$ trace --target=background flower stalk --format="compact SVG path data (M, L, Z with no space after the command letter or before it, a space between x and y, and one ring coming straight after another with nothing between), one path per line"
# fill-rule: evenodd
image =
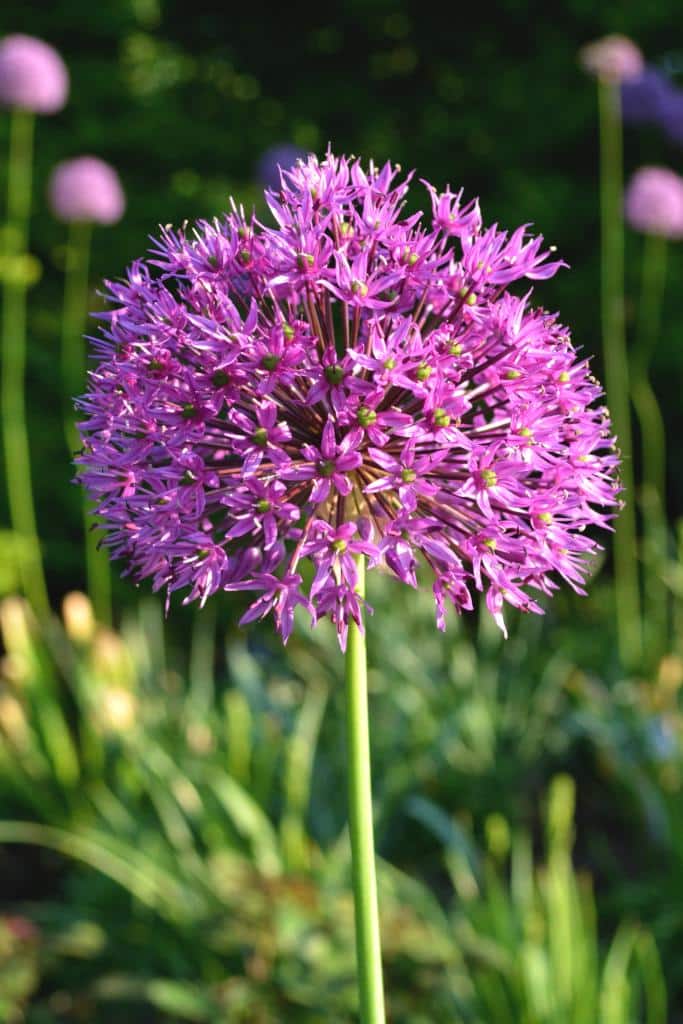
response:
M641 460L641 499L645 552L645 591L648 613L645 629L648 640L648 649L654 657L666 653L669 633L668 587L662 578L662 567L666 564L668 553L666 509L666 434L660 406L650 380L649 369L660 326L666 276L667 239L660 236L648 235L644 242L638 337L632 352L631 393L641 432L642 455Z
M638 313L637 334L631 353L631 392L640 427L641 441L641 484L640 497L643 516L644 552L644 579L648 613L645 629L650 664L667 652L669 637L669 589L663 578L668 557L666 510L666 437L662 413L650 379L650 367L660 333L666 276L668 242L683 238L683 178L668 167L644 166L637 170L629 182L625 204L626 219L632 228L644 234L642 261L642 281Z
M110 225L120 220L125 208L125 199L118 176L112 167L95 157L81 156L61 163L53 169L48 188L48 198L55 216L68 224L62 320L61 361L63 390L65 402L64 427L69 458L73 458L80 446L72 400L80 392L86 373L86 356L83 332L88 311L90 250L93 225ZM84 500L83 507L87 584L99 622L110 623L112 618L110 569L107 557L100 549L92 525L88 503Z
M73 397L80 389L86 370L85 349L83 334L88 306L88 280L92 226L88 221L74 221L69 224L66 254L62 324L62 338L61 355L63 391L65 401L64 426L68 455L72 460L81 447L73 407ZM111 586L109 560L104 552L100 549L92 521L89 503L84 498L83 509L87 589L92 599L98 620L104 623L111 623Z
M18 542L16 560L19 566L23 587L37 613L43 618L49 614L49 603L36 521L31 474L29 442L26 415L25 387L26 343L26 295L33 269L27 255L28 232L30 212L33 154L34 116L30 111L18 109L11 112L10 141L7 187L7 223L5 238L2 280L2 422L7 492L11 523Z
M642 626L638 568L639 564L635 508L635 483L633 461L628 358L625 335L624 282L623 175L622 133L619 84L603 76L598 81L600 144L601 265L602 269L601 312L606 389L612 417L622 456L621 469L625 503L614 537L615 600L620 655L624 665L633 669L642 655Z
M66 67L57 51L40 39L22 34L11 34L0 40L0 104L10 110L10 136L7 181L7 208L2 270L2 427L8 500L12 527L16 537L16 560L19 566L24 589L39 617L48 617L49 605L34 506L25 400L26 326L26 291L39 275L39 266L27 253L31 201L35 115L55 114L65 105L70 81Z

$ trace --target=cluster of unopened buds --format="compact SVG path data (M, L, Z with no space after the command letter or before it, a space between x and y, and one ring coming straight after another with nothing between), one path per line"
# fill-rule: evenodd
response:
M425 183L430 217L404 210L411 180L390 164L378 168L329 154L321 161L312 156L283 173L280 188L265 195L275 224L269 227L234 204L223 219L198 224L194 231L164 229L145 260L133 262L124 281L108 284L111 304L93 349L98 360L83 399L81 476L97 503L107 545L137 578L151 577L155 588L188 589L186 600L205 600L217 590L256 592L242 622L272 613L284 640L290 635L295 607L334 621L343 647L350 619L361 621L361 599L356 592L358 555L415 587L420 562L432 571L438 623L443 628L446 602L460 611L472 608L472 593L480 590L501 628L504 601L526 611L541 611L532 594L551 593L562 576L579 592L596 544L585 528L608 525L618 500L617 455L600 388L556 317L507 289L513 282L549 278L563 264L522 226L511 234L482 224L478 203Z

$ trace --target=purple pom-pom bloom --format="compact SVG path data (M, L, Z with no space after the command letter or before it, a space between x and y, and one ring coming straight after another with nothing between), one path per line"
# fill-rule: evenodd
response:
M93 156L81 156L58 164L52 172L48 187L49 202L55 216L64 222L86 222L104 225L110 225L120 220L125 208L125 197L118 175L112 166Z
M637 230L647 234L657 235L672 239L683 237L683 178L675 172L665 167L645 166L636 171L629 183L625 198L625 209L627 222Z
M660 121L664 115L672 93L674 89L669 79L655 67L647 66L639 77L623 81L621 86L622 108L624 121L633 124L644 124L652 122L656 123Z
M69 87L68 72L62 59L55 49L40 39L22 34L13 34L0 39L0 104L7 107L24 109L39 114L53 114L62 109L66 103Z
M637 78L641 75L644 65L642 53L633 41L621 34L611 34L582 47L579 54L580 62L586 71L601 79L617 83Z
M298 160L306 155L303 149L291 143L280 143L268 148L259 158L256 168L257 178L264 188L275 189L279 188L281 169L291 168Z
M550 278L561 265L524 226L509 234L494 226L483 230L478 203L427 184L431 216L403 213L410 180L397 178L398 168L364 166L329 153L321 163L314 156L283 174L280 190L266 196L276 227L266 227L235 206L222 220L200 223L192 233L164 229L149 258L133 263L125 280L108 285L113 304L94 350L100 360L82 400L83 479L107 530L105 542L137 578L152 577L154 588L190 588L186 600L205 600L216 591L254 590L258 596L241 621L273 615L285 640L297 605L334 622L344 647L349 620L361 621L354 555L361 554L414 587L419 561L431 569L439 626L443 628L446 602L460 611L472 608L472 591L481 591L501 628L503 603L539 613L530 591L552 593L558 574L579 591L596 545L586 527L607 526L618 503L617 454L600 388L555 316L507 290L513 283ZM305 586L303 562L313 563Z

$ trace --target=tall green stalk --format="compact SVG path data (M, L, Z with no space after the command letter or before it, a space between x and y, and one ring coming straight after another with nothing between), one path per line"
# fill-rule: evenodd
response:
M349 627L346 660L347 736L347 764L349 791L349 815L352 857L352 869L361 1024L384 1024L385 1018L373 828L367 686L367 664L365 638L360 628L352 621ZM358 577L357 592L364 598L365 582L365 561L362 555L357 558Z
M27 253L32 181L34 114L20 110L11 112L7 196L7 222L3 264L2 353L1 415L7 491L11 525L17 541L16 553L24 591L37 614L45 619L50 611L34 507L25 401Z
M667 644L668 608L668 590L661 577L661 569L667 555L666 490L666 441L663 417L649 377L649 372L653 351L659 334L665 285L668 241L663 236L646 235L644 245L638 333L631 360L631 392L641 431L642 459L641 502L645 550L644 567L645 596L647 603L648 650L657 658L665 653Z
M615 593L619 653L625 667L634 668L639 662L642 651L641 621L631 428L629 401L629 379L625 333L624 296L623 154L621 111L619 85L608 81L599 80L601 243L602 282L601 311L606 389L614 429L617 435L622 457L621 472L625 505L616 523L614 542Z
M72 399L84 391L86 370L86 354L83 336L88 309L88 284L92 227L90 223L72 222L69 226L65 273L62 325L62 373L63 391L66 403L64 413L65 433L69 457L73 457L80 445ZM97 538L91 527L91 518L88 502L84 498L83 507L87 585L97 619L104 623L111 623L111 581L109 561L105 553L97 547Z

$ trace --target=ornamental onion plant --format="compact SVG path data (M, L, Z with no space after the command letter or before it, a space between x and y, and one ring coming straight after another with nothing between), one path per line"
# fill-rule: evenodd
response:
M581 594L597 545L588 528L608 527L620 503L616 444L599 385L556 316L532 304L528 282L549 278L564 264L523 226L509 234L495 226L484 229L478 202L422 182L429 214L405 210L414 178L388 163L381 167L328 155L299 161L265 197L275 223L269 227L234 203L225 217L177 231L164 227L146 259L135 260L122 281L110 282L87 393L80 399L81 479L96 503L105 545L133 577L202 605L217 591L252 593L242 624L271 615L284 642L290 636L295 610L333 622L346 662L349 799L361 1017L368 1024L385 1020L373 840L364 618L366 569L386 571L413 588L421 565L431 578L438 626L444 629L447 606L465 613L479 593L503 632L505 604L536 614L562 578Z

